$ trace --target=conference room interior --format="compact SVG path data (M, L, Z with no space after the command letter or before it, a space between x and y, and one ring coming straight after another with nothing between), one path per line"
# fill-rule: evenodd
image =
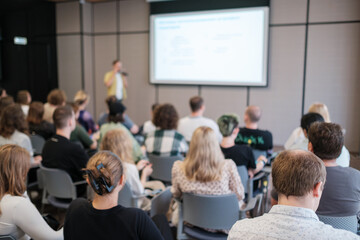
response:
M300 119L312 103L319 102L326 104L329 110L332 122L340 124L345 131L345 144L351 155L350 166L360 170L360 103L360 67L360 0L299 0L293 1L283 0L253 1L260 4L268 3L270 8L267 71L267 85L263 87L237 86L188 85L154 84L150 83L150 14L157 2L141 0L58 0L40 1L7 0L0 3L0 86L6 89L9 95L16 96L17 91L25 89L29 90L33 100L46 102L46 97L50 90L57 88L64 90L70 100L80 88L84 90L92 97L87 109L97 121L99 117L106 109L106 88L103 81L105 73L111 69L113 59L120 59L128 76L127 98L123 102L127 108L126 112L139 127L150 118L151 105L155 103L173 103L181 118L190 114L188 100L193 96L199 95L204 99L206 107L205 116L214 120L226 113L235 113L239 115L241 126L246 107L250 105L261 106L262 115L259 125L259 129L267 129L273 133L274 152L284 150L283 145L293 130L300 125ZM13 38L18 36L27 38L27 45L17 45L13 43ZM208 68L216 68L218 64L214 58ZM206 0L197 0L196 7L206 4Z

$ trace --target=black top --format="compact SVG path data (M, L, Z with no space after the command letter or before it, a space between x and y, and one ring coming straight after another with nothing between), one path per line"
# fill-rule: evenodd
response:
M55 136L55 128L53 124L48 122L44 120L39 124L29 123L29 132L32 134L36 134L41 136L46 140L47 140L53 136L54 134Z
M237 166L245 165L247 168L256 169L256 165L253 153L250 147L249 147L245 145L234 145L234 146L227 148L220 147L226 159L231 159L235 162Z
M265 130L256 129L240 128L240 130L235 140L236 145L237 144L245 144L250 146L254 149L263 150L265 151L270 150L273 148L273 140L272 135L269 131Z
M64 227L64 239L67 240L75 239L73 240L84 239L90 240L92 239L96 240L103 239L109 240L116 239L126 240L127 239L147 239L152 240L163 239L163 238L156 226L148 216L142 210L133 208L126 208L119 205L110 209L104 210L96 210L86 199L78 198L71 203L66 215Z
M84 180L83 175L81 169L85 168L88 160L88 156L87 155L80 145L71 142L66 138L59 135L55 135L46 142L43 149L42 156L43 160L42 165L49 168L56 168L64 170L68 172L74 182Z

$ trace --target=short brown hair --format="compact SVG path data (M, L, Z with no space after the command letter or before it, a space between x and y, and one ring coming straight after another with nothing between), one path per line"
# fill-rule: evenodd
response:
M153 115L152 121L156 127L158 127L163 130L169 130L176 129L177 127L178 122L179 118L178 114L176 110L172 104L165 103L157 107L156 108Z
M17 145L13 144L7 144L0 147L0 201L5 194L9 194L13 196L23 196L26 189L26 181L25 181L28 171L30 167L30 156L29 152L25 149Z
M189 102L190 106L192 112L196 112L202 107L204 103L203 99L199 96L195 96L191 98Z
M317 183L321 182L325 185L326 177L326 170L324 165L322 161L314 154L310 152L302 150L285 150L278 155L275 160L272 166L272 170L273 184L278 193L285 195L286 197L291 196L295 196L299 197L304 196L308 193L312 191Z
M12 104L14 104L14 100L12 96L8 96L0 98L0 116L1 114L6 107Z
M114 61L113 59L112 65L114 65L119 62L121 61L119 59L115 59Z
M17 103L22 104L31 104L28 101L28 96L30 95L29 91L25 90L20 90L17 94L17 95L16 99Z
M48 94L47 99L48 103L49 103L56 106L62 105L66 102L67 98L65 92L62 90L58 89L54 89Z
M91 157L87 164L85 171L87 172L86 178L88 178L90 184L94 191L101 195L105 195L109 193L109 192L104 184L105 183L99 179L103 179L109 187L113 186L116 187L116 185L120 180L124 172L124 169L121 161L119 157L113 153L109 151L101 151ZM99 189L93 189L96 188L94 181ZM104 166L99 168L100 164Z
M25 119L25 116L19 104L11 104L4 109L1 115L0 124L0 133L4 138L8 138L17 130L24 133L28 134L28 127L27 123Z
M44 107L43 103L38 101L35 101L30 104L27 120L30 123L36 124L40 124L42 122L44 113Z
M255 123L259 121L261 117L261 111L260 107L252 105L250 106L248 106L245 112L245 113L249 118L252 123Z
M57 129L62 129L66 127L68 119L72 117L74 113L71 107L67 105L65 106L57 107L53 114L53 121L56 128Z
M337 124L333 123L319 122L315 122L310 126L308 134L308 138L311 143L313 147L314 154L320 158L324 160L329 160L338 158L340 156L344 142L344 138L341 126Z

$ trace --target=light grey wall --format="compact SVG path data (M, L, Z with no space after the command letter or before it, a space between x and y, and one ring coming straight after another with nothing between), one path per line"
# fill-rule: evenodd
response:
M259 127L271 130L274 136L274 144L283 145L292 130L299 125L303 107L305 112L312 102L319 101L327 104L333 121L341 124L346 129L345 144L352 151L358 151L360 144L360 97L357 93L360 87L360 0L310 0L310 6L306 0L271 0L269 56L269 84L267 88L190 86L157 86L149 84L149 45L149 5L143 0L125 0L81 5L77 2L57 3L57 17L59 84L68 94L70 99L79 88L84 88L93 95L90 110L96 117L105 109L104 99L106 95L103 79L105 72L110 70L112 60L120 58L129 74L128 99L124 101L128 108L128 113L139 126L150 117L150 105L156 101L173 103L182 117L188 114L188 100L191 96L199 94L205 99L207 109L205 115L214 119L225 113L234 112L242 117L247 104L258 104L264 111Z

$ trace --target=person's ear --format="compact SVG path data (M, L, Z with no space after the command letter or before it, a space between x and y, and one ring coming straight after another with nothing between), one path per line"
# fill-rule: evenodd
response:
M304 135L307 139L308 137L306 129L302 129L303 131L303 132Z
M323 187L323 182L318 182L314 187L313 192L313 196L317 198L320 198L322 193Z
M308 151L314 153L313 146L311 142L309 140L308 145Z
M236 135L239 133L239 128L237 127L233 130L233 134Z
M123 174L120 179L118 185L122 185L121 186L125 185L125 179L124 174Z

